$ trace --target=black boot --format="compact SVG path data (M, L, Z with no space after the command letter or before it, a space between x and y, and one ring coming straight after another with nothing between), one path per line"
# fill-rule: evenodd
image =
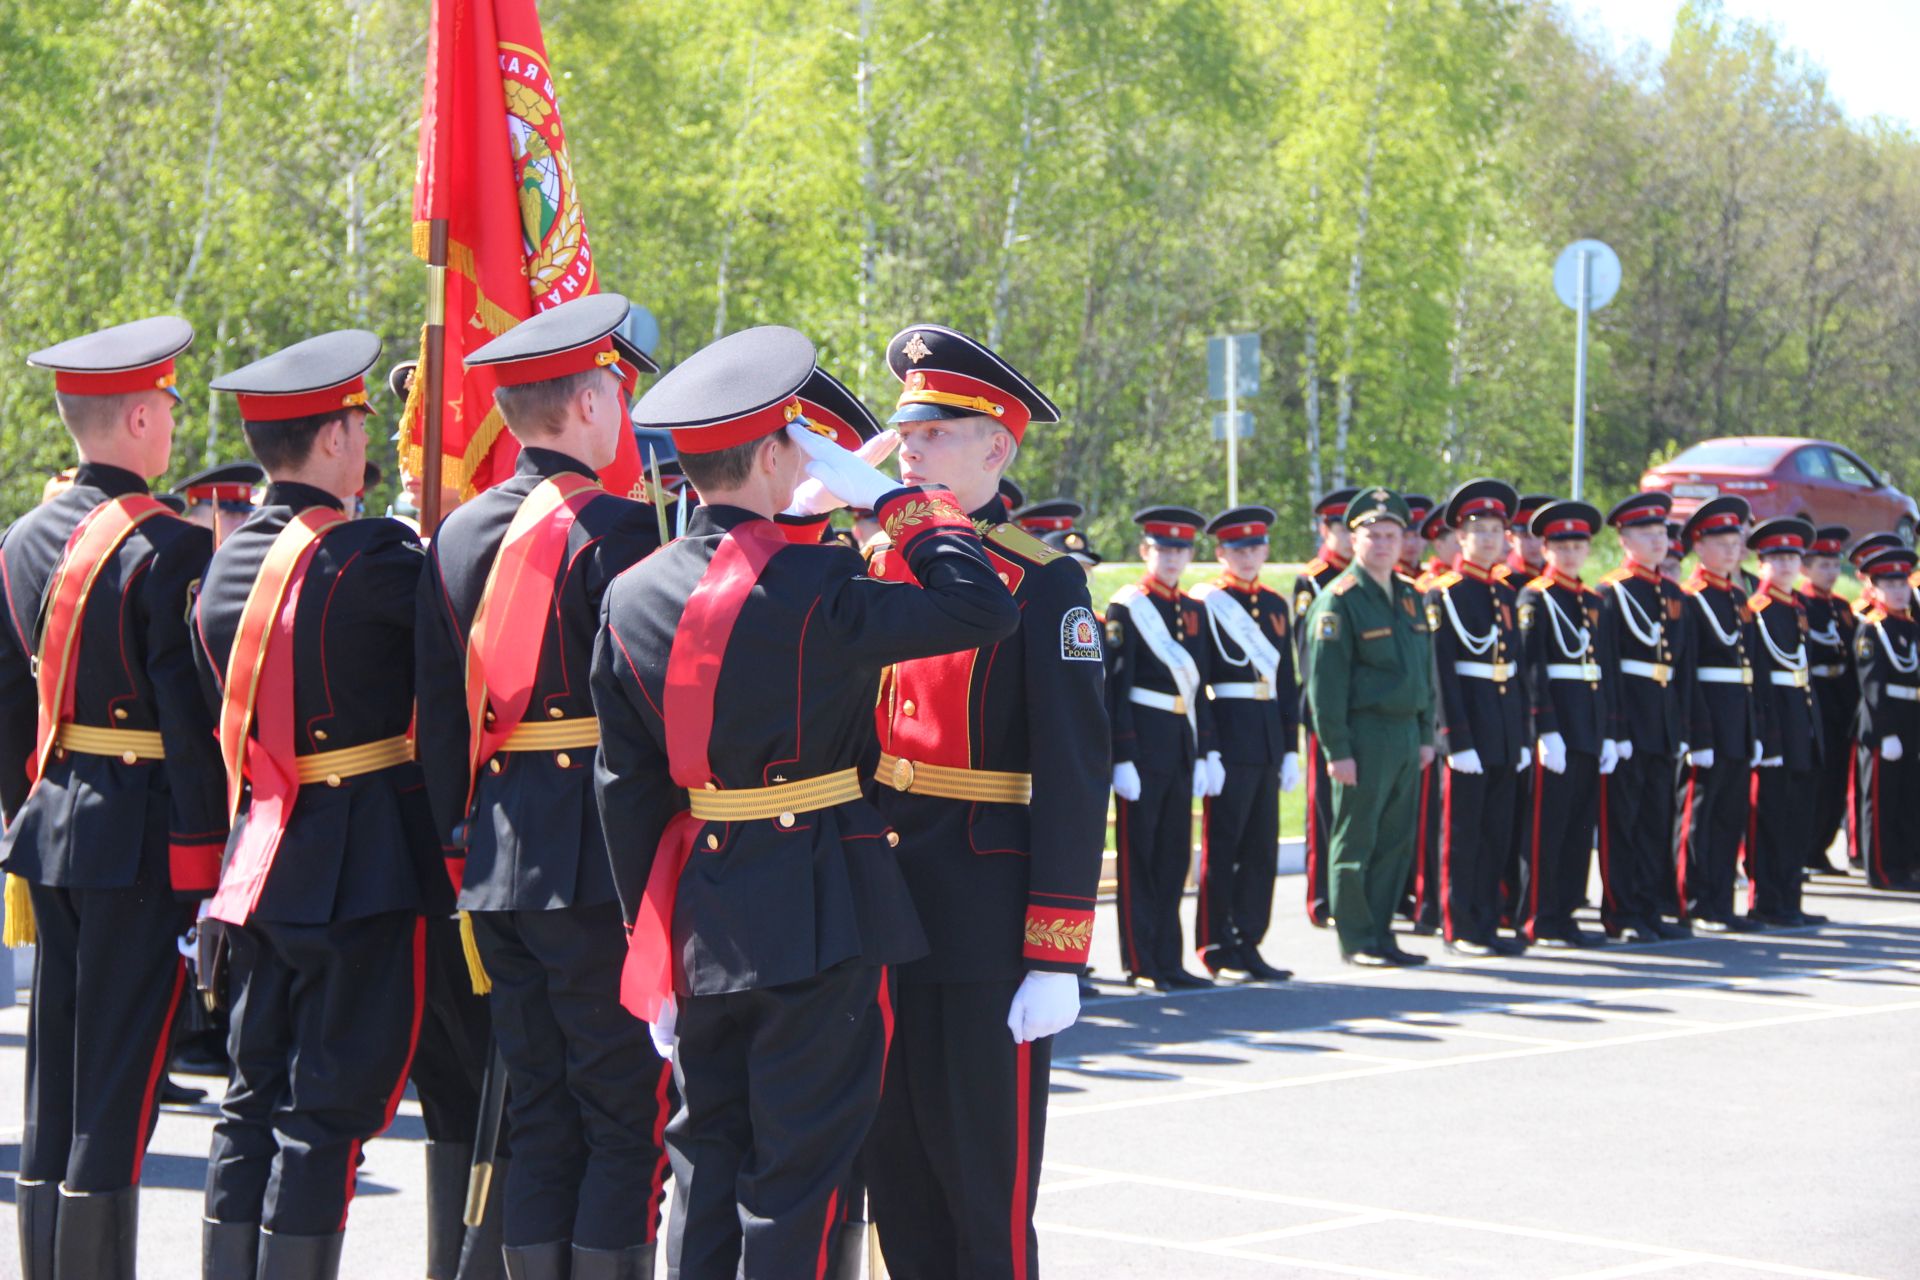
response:
M261 1233L257 1274L258 1280L338 1280L344 1233L338 1232L327 1235L289 1235L266 1230Z
M429 1140L425 1145L427 1280L457 1280L466 1230L463 1217L472 1153L471 1144Z
M203 1218L203 1253L202 1272L203 1280L255 1280L261 1231L258 1224L249 1222L224 1222Z
M496 1156L483 1217L479 1225L466 1229L457 1276L459 1280L504 1280L507 1274L503 1254L504 1189L508 1173L508 1159Z
M532 1246L504 1247L503 1252L508 1280L570 1280L571 1243L567 1241L557 1241Z
M73 1193L62 1187L55 1238L55 1274L62 1277L84 1277L88 1280L134 1280L136 1255L138 1187L131 1187L111 1192Z
M653 1280L656 1247L650 1243L622 1249L602 1250L573 1246L571 1280Z
M17 1179L15 1196L22 1280L54 1280L54 1250L60 1196L58 1185L50 1181Z

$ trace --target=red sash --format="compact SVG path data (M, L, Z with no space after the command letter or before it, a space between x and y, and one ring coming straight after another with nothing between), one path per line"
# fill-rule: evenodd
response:
M670 775L675 785L685 790L703 789L712 778L708 750L714 715L714 697L725 652L744 603L776 553L793 545L773 522L754 521L735 527L721 540L708 567L686 602L668 657L662 707ZM642 1021L654 1022L673 991L672 921L678 883L689 857L701 821L685 809L674 815L660 837L630 940L621 978L621 1004Z
M244 925L262 893L299 790L294 741L293 629L304 575L322 536L348 520L341 510L313 506L295 516L273 542L246 600L228 659L218 735L227 776L229 818L237 815L243 782L252 782L247 825L229 860L208 910L213 919ZM257 719L258 734L249 734Z
M538 671L547 618L553 606L557 572L571 530L582 509L605 492L593 477L567 472L544 480L524 499L514 515L491 568L470 628L465 677L469 735L469 789L466 808L471 808L473 788L479 774L525 715ZM485 715L490 706L495 718L490 724Z
M78 643L88 598L100 572L129 534L148 518L172 512L148 494L129 494L99 504L82 519L70 536L48 591L49 606L37 656L38 710L35 753L28 765L30 784L37 784L53 749L59 724L71 722L74 706Z

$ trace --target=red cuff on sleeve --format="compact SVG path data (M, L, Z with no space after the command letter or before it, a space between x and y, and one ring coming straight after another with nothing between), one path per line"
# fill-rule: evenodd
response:
M931 532L975 532L972 520L949 491L943 488L910 488L897 491L875 512L887 537L900 554L905 555L914 541Z
M1023 955L1026 960L1051 966L1080 967L1086 963L1093 931L1094 915L1093 910L1077 910L1029 903L1026 914Z
M458 895L463 887L466 858L464 854L458 855L443 855L444 867L451 884L454 894Z
M169 870L172 889L177 892L211 892L217 887L225 841L214 843L169 843Z

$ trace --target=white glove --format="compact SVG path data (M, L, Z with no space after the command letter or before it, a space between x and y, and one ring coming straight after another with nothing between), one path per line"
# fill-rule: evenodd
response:
M1634 751L1632 739L1617 740L1617 751L1619 760L1627 761L1632 758Z
M1226 774L1221 752L1213 751L1207 754L1205 761L1208 774L1206 796L1217 797L1223 792Z
M1761 766L1764 755L1764 748L1762 743L1757 740L1752 743L1749 768L1757 768Z
M1520 750L1516 765L1516 772L1525 772L1532 765L1532 748L1523 746Z
M1616 768L1620 758L1619 753L1619 744L1614 740L1603 740L1599 756L1598 773L1603 776L1610 775Z
M1483 774L1484 768L1475 748L1461 752L1449 753L1447 760L1448 767L1459 773L1474 775Z
M1075 974L1033 971L1026 974L1010 1005L1007 1023L1016 1043L1024 1043L1054 1035L1073 1025L1080 1010L1078 980Z
M1697 768L1704 769L1711 769L1715 763L1715 750L1709 747L1691 750L1687 754L1688 763Z
M1783 766L1784 760L1782 756L1775 756L1773 757L1765 757L1759 760L1756 767L1761 768L1777 768Z
M829 494L841 504L874 509L883 495L901 486L898 480L888 476L841 446L797 424L789 424L786 429L788 435L811 459L805 469L808 476L820 481Z
M1889 735L1882 740L1880 747L1880 755L1882 760L1888 762L1898 762L1904 755L1902 740L1896 735Z
M1196 799L1204 798L1210 795L1211 776L1207 760L1199 757L1195 762L1192 781L1192 796Z
M1284 792L1291 792L1298 788L1302 779L1298 753L1289 752L1283 756L1280 773L1280 789Z
M1138 801L1141 793L1141 780L1136 767L1132 762L1123 762L1113 766L1112 783L1114 792L1120 799L1128 801Z
M657 1054L664 1060L671 1060L676 1041L677 1005L675 998L671 995L662 1003L657 1019L648 1025L649 1035Z
M1539 757L1543 767L1548 771L1558 774L1565 773L1567 758L1564 737L1558 731L1543 735L1539 740Z
M783 514L804 517L820 516L848 504L830 491L821 479L811 478L801 482L795 489L792 501ZM899 444L898 432L887 430L878 433L860 444L853 452L853 456L872 467L877 467ZM804 432L810 439L823 439L812 432Z

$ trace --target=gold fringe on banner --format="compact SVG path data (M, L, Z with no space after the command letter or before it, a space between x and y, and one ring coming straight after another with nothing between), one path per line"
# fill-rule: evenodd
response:
M488 995L492 989L492 984L480 953L470 912L462 911L458 913L461 942L473 993L477 995Z
M4 900L4 917L0 924L0 944L9 949L34 945L37 940L37 930L27 883L21 876L9 874L5 877Z

